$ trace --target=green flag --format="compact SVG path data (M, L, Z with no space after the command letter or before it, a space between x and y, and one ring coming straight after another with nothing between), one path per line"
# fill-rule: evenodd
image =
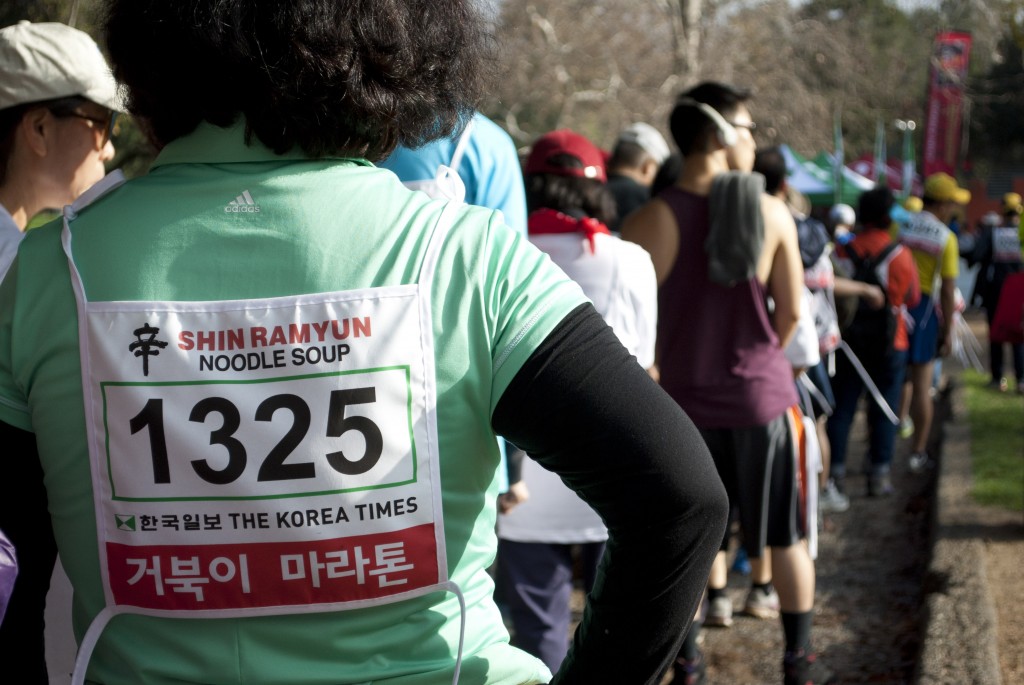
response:
M874 154L872 180L878 185L884 185L886 182L886 176L887 152L885 126L883 122L882 118L878 118L876 126L876 134Z

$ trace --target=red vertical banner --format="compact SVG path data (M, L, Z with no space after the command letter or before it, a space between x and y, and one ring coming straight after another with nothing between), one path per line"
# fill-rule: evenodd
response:
M962 136L964 92L967 76L971 43L971 34L964 32L942 32L936 36L931 61L927 121L924 144L923 169L925 176L939 172L955 175Z

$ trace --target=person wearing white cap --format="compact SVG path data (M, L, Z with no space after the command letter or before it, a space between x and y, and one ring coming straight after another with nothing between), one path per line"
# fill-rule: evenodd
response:
M650 199L650 189L660 167L670 155L670 149L663 136L652 125L641 122L630 125L620 133L607 164L608 188L616 201L617 218L609 223L609 228L616 232L623 218Z
M0 279L7 272L29 221L39 212L67 205L105 175L104 163L113 158L114 148L110 139L117 112L121 107L116 83L96 43L84 32L59 23L34 23L23 21L0 30Z
M105 175L105 163L115 155L110 137L119 101L116 83L96 43L84 32L59 23L32 23L25 21L0 29L0 280L8 273L30 220L41 211L69 204ZM57 553L49 521L42 473L38 460L7 459L3 478L10 488L0 494L0 513L5 521L4 532L16 547L19 573L0 635L0 661L19 665L20 682L48 683L44 646L43 605Z

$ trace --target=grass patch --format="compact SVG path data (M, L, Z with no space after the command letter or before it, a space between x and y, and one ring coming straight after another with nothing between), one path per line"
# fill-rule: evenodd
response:
M973 497L978 503L1024 512L1024 398L1012 391L1000 393L986 387L991 376L968 369L962 375L970 426L973 469Z

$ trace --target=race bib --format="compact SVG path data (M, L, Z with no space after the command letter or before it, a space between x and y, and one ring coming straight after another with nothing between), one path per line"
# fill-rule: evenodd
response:
M929 215L919 214L911 223L902 227L900 233L900 242L915 250L937 257L941 255L952 233L946 226Z
M1017 227L1002 227L993 229L992 237L993 241L993 261L999 263L1021 263L1021 247L1019 234Z
M417 285L254 301L87 303L83 360L97 522L108 604L128 605L156 613L208 612L218 616L321 611L379 604L425 592L447 580L437 465L431 342Z

